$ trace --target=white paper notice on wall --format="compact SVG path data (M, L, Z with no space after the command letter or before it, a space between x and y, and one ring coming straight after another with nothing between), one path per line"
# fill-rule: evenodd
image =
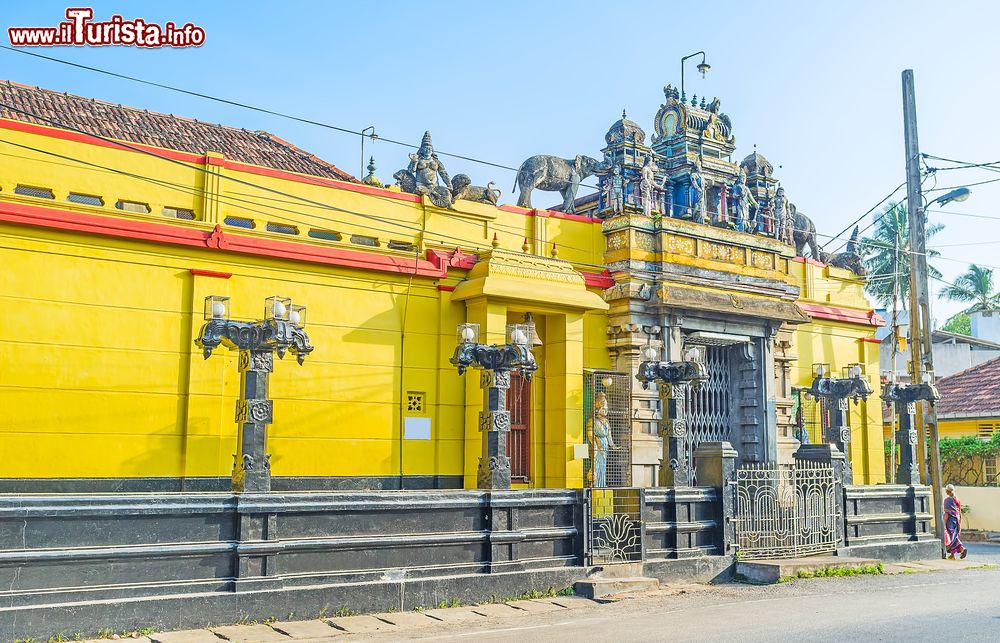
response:
M410 417L408 416L404 418L404 438L412 440L431 440L431 418L423 417Z

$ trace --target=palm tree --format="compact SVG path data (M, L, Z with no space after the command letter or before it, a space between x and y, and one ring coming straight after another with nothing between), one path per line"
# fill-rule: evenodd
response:
M867 275L866 292L882 305L888 307L892 305L895 292L905 305L908 297L910 268L908 220L906 206L902 203L890 203L882 213L876 217L874 234L861 240L861 246ZM944 226L940 224L926 226L926 238L929 239L942 230ZM929 277L939 278L941 273L928 264ZM927 249L927 258L939 256L939 252Z
M1000 308L1000 293L994 289L992 270L972 264L967 271L955 279L954 283L949 285L941 290L940 296L951 301L964 302L972 302L972 306L964 312L968 313L978 310L991 310Z

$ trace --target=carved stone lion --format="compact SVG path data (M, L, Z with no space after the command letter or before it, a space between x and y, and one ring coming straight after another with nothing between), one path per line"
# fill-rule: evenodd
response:
M495 183L491 181L486 187L472 185L470 177L465 174L457 174L452 179L452 190L453 200L466 200L484 203L492 205L496 205L498 201L501 191L494 187Z

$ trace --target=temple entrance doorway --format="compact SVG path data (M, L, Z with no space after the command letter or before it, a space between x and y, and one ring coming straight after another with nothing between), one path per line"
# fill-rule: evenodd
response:
M507 404L511 420L507 443L507 455L510 460L511 478L513 482L524 483L530 479L531 447L531 382L516 371L512 371L510 381Z

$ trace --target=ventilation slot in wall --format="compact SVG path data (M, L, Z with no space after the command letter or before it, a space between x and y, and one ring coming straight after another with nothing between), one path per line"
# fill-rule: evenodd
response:
M28 196L39 198L54 199L54 194L51 189L18 184L15 188L14 193L19 195Z
M67 198L67 201L79 204L98 206L103 206L104 204L103 198L98 196L70 192Z
M236 227L248 229L253 229L255 226L253 219L233 216L228 216L224 218L224 222L226 225Z
M269 222L266 225L266 231L290 235L298 235L298 229L291 225L279 223Z
M359 245L375 247L379 245L377 238L368 236L360 235L352 235L350 238L351 243Z
M161 213L165 216L185 220L195 220L195 215L194 211L190 209L169 207L164 207Z
M339 233L333 231L317 229L310 229L308 232L308 236L314 238L331 241L341 241L343 236Z
M408 242L392 240L388 242L387 247L392 250L397 250L409 252L416 252L417 248L413 243Z
M147 214L151 212L149 205L146 203L123 200L118 200L115 206L117 209L129 212L145 213Z

